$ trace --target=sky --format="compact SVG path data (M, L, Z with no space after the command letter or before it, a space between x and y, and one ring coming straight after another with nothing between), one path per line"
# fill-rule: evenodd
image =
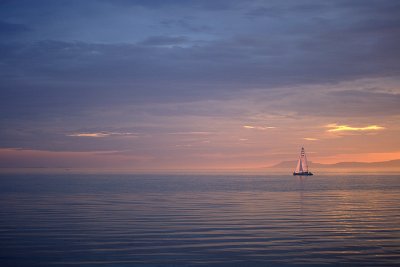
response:
M280 1L161 0L13 1L1 0L0 6L0 168L36 168L107 169L139 171L257 169L297 158L301 147L305 147L309 160L321 163L348 161L372 162L400 159L400 1L394 0L310 1L306 0Z

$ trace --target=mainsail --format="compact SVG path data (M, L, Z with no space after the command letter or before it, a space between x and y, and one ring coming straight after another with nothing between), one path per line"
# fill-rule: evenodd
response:
M308 167L307 159L304 148L302 147L300 156L298 160L296 168L293 174L296 175L313 175L311 174L313 173L309 172Z

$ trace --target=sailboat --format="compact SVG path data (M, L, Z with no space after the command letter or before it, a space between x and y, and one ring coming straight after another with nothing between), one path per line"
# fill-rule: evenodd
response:
M314 175L308 169L307 157L306 156L305 151L303 146L301 149L301 153L299 158L297 164L295 171L294 170L293 175L308 176Z

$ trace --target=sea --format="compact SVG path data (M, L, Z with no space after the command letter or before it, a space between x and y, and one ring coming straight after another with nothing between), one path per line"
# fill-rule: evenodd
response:
M287 175L113 175L50 174L11 175L1 174L0 182L0 266L197 266L400 266L400 175L318 175L307 177L298 177Z

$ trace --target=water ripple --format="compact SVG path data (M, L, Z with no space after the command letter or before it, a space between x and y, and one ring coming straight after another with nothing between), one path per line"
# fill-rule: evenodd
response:
M324 177L301 181L292 177L212 177L208 176L200 177L152 177L62 177L39 177L29 180L25 177L16 177L11 181L5 177L1 179L0 238L0 266L133 266L157 266L196 265L241 266L333 264L369 266L376 265L396 265L400 260L400 191L397 176L383 177ZM115 184L112 189L108 188L111 180ZM169 183L181 183L175 187ZM68 184L63 191L63 184ZM377 181L384 183L381 187Z

